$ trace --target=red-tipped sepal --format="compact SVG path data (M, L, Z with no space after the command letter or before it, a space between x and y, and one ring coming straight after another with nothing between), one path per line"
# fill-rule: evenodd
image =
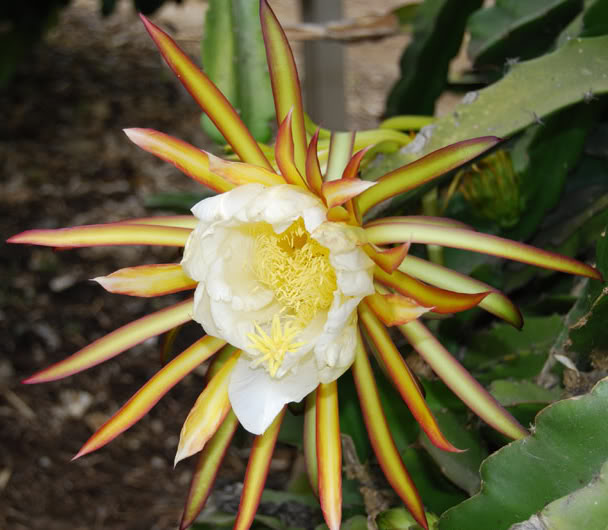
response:
M362 216L372 207L389 198L417 187L436 178L453 169L475 158L498 143L501 139L494 137L482 137L456 143L441 149L437 150L414 162L396 169L385 175L378 180L378 185L363 193L357 200L359 210Z
M365 245L362 248L366 253L382 270L388 274L390 274L398 268L408 254L410 246L409 242L394 247L386 248L380 248L370 244Z
M433 312L444 314L449 314L463 311L476 306L490 293L484 292L472 294L455 292L427 285L397 270L389 274L377 266L374 270L374 278L381 283L394 289L402 295L413 299L422 306L431 307Z
M375 185L377 183L354 178L341 179L325 182L322 186L322 194L328 208L339 206L345 203Z
M216 192L222 193L231 189L235 186L210 170L209 165L209 159L207 153L183 141L161 132L152 129L138 128L123 129L128 138L139 147L174 165L182 172Z
M260 0L260 18L265 46L276 111L277 123L282 124L289 112L293 111L293 136L295 165L301 175L305 175L306 163L306 152L307 146L302 99L298 75L292 52L284 32L275 15L266 0Z
M481 419L500 432L513 439L518 439L528 435L527 431L498 403L440 343L420 321L414 321L399 327L400 331L421 356L448 387L466 403Z
M398 268L403 272L426 283L440 288L453 290L463 293L473 294L490 293L479 302L478 306L520 329L523 324L522 316L518 309L506 296L487 284L442 266L408 254Z
M428 529L424 508L419 494L404 465L389 429L382 407L372 369L359 332L355 360L352 370L369 438L379 463L388 481L417 521L423 528Z
M386 329L372 311L366 301L362 301L359 306L359 315L360 321L381 358L391 380L421 427L434 445L443 450L454 452L461 452L458 448L452 445L442 433L431 411L426 403L416 380L405 362L397 350Z
M304 430L303 428L303 449L309 482L314 494L318 496L318 472L316 430L316 411L317 391L316 389L305 398Z
M326 523L330 530L336 530L340 528L342 508L342 491L341 444L339 420L337 381L326 384L321 383L317 390L316 417L316 446L318 469L318 487L319 499Z
M11 237L7 241L8 243L29 244L59 248L66 248L121 245L154 245L183 247L192 231L185 228L166 226L139 225L128 223L110 223L97 225L86 225L75 227L55 229L38 229L26 231Z
M197 282L187 276L179 264L156 264L152 265L145 265L121 269L107 276L99 277L93 279L109 292L140 297L150 297L159 296L196 288Z
M189 58L177 45L174 40L144 16L140 15L145 26L167 63L184 86L214 123L241 159L245 162L261 166L271 170L271 166L237 112L227 99L205 74L201 72Z
M372 146L370 146L360 150L352 156L351 160L349 161L344 170L342 177L344 179L353 179L357 177L362 159L367 152Z
M175 458L175 464L184 459L202 450L207 442L215 433L231 408L228 396L228 387L231 373L240 355L240 350L236 350L232 355L209 381L195 403L188 415L181 430L179 442Z
M223 340L209 336L205 336L187 349L160 370L103 425L83 446L74 458L75 459L92 452L102 447L140 420L169 390L195 368L215 353L227 343Z
M275 156L277 164L285 181L291 184L303 187L307 187L296 165L294 157L294 144L292 130L292 111L289 111L285 118L281 123L278 131L275 146Z
M322 192L323 178L320 167L317 150L319 134L319 130L317 130L311 139L307 149L306 164L306 177L309 188L320 197Z
M579 275L601 280L601 274L594 268L571 258L547 251L522 243L494 236L460 228L444 227L439 228L428 224L412 223L406 218L394 217L376 221L373 225L365 228L370 243L382 245L407 241L414 243L420 243L444 246L478 252L501 257L556 271Z
M203 449L197 463L192 479L179 529L184 530L190 526L195 520L203 508L209 495L225 454L235 433L238 426L238 421L231 409L219 428Z
M246 530L250 528L261 498L277 438L286 408L285 406L268 428L265 433L256 437L251 451L246 472L238 513L234 526L234 530Z
M71 356L35 374L22 382L29 384L47 382L63 378L85 370L112 358L133 346L169 330L190 320L193 309L193 298L134 321L95 341Z
M365 300L376 316L381 320L384 325L389 327L409 322L418 318L434 308L432 307L426 307L419 305L416 301L411 298L397 294L381 293L378 292L364 298Z

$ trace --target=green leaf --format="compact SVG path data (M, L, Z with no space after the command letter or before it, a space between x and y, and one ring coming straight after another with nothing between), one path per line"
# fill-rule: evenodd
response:
M560 34L556 41L556 47L562 46L566 42L574 38L581 37L590 37L608 34L608 0L585 0L584 5L584 10L573 19Z
M469 19L467 25L471 38L468 49L469 56L476 66L490 64L501 67L509 59L529 59L547 50L559 33L577 14L583 7L583 0L528 0L524 2L520 0L497 0L495 5L476 11Z
M446 410L432 410L441 430L450 441L457 447L466 451L459 453L453 453L440 450L431 443L426 434L420 433L419 442L437 464L446 477L455 484L472 495L478 491L480 486L479 468L483 460L488 454L482 444L477 432L465 427L465 417Z
M544 409L537 417L536 425L532 435L504 447L486 459L481 468L483 484L479 494L442 514L439 525L440 530L461 530L465 528L490 528L494 530L505 529L541 510L549 503L571 493L591 481L608 457L608 445L604 443L608 436L608 423L605 418L608 405L608 379L604 379L595 386L590 394L557 402Z
M555 207L559 200L568 174L576 164L582 152L586 136L598 116L596 105L579 104L548 118L545 123L532 126L517 141L513 151L514 169L519 174L520 190L525 207L519 223L511 230L507 232L507 237L511 239L524 240L529 238L536 230L548 211Z
M608 36L580 39L573 39L554 52L535 59L514 65L503 79L482 90L469 93L461 103L450 113L438 119L433 125L423 129L411 144L392 155L387 155L382 164L384 171L399 167L442 147L470 138L492 135L504 138L514 134L563 108L608 92Z
M510 406L531 403L549 404L559 399L562 393L560 388L547 389L527 380L518 381L506 380L493 380L489 388L490 393L504 406Z
M608 299L606 289L600 281L583 280L584 287L577 301L564 319L564 326L556 336L552 349L553 353L562 354L568 350L579 355L579 360L587 360L594 350L605 350L606 342L605 328ZM608 227L605 227L598 240L596 250L596 265L599 271L603 274L604 278L608 278L608 246L607 233Z
M440 514L463 501L467 498L463 491L450 482L442 473L440 469L437 465L424 450L411 447L401 453L404 463L418 490L425 506L429 511Z
M466 351L462 364L481 382L498 379L513 378L522 379L536 376L541 369L546 359L556 337L562 329L562 319L556 315L548 317L529 317L524 320L524 326L520 331L507 324L497 324L490 330L479 333L474 336Z
M608 0L597 0L589 2L589 6L584 12L582 29L580 36L583 37L590 37L604 35L608 34Z
M606 331L606 322L608 322L608 289L604 288L599 290L598 281L593 289L598 295L590 302L589 308L570 328L570 343L568 350L586 358L595 353L602 355L605 359L608 349L608 335ZM597 246L598 266L606 279L608 272L608 245L607 226L600 236Z
M551 503L538 514L534 515L526 521L512 526L511 530L561 529L576 528L587 529L604 528L608 519L608 504L606 500L608 496L608 461L603 464L598 476L594 477L587 485Z
M304 418L303 414L297 416L289 411L285 414L278 436L278 441L302 449L303 429Z
M393 508L383 512L377 516L376 523L379 530L422 530L421 526L417 524L412 515L404 508ZM427 512L426 514L428 524L431 529L437 520L436 516Z
M481 0L461 0L457 2L450 0L427 0L418 6L413 24L414 30L413 38L401 58L401 78L392 89L387 102L387 108L385 114L389 116L401 114L433 114L436 99L445 88L450 60L457 54L461 44L466 20L469 14L481 5Z
M583 156L575 172L569 176L560 202L543 223L543 231L534 239L533 244L542 248L551 247L562 254L575 255L596 245L601 233L608 222L608 161L589 156ZM585 150L589 149L590 143L585 145Z

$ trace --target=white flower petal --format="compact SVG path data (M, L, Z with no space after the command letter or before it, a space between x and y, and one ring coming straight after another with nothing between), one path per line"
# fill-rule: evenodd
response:
M319 366L319 378L321 383L328 383L337 379L351 366L354 361L357 336L356 327L354 326L346 326L338 338L328 345L328 349L325 353L325 358L330 358L333 362L332 366L328 363L323 366Z
M368 269L360 271L336 271L336 277L338 288L344 295L358 297L360 299L375 292L373 281L370 271Z
M263 185L254 183L243 186L240 186L228 192L208 198L196 204L192 209L192 213L204 223L209 224L215 221L227 220L240 221L247 221L247 219L242 217L245 212L248 205L256 200L257 196L261 194L265 189Z
M212 317L211 312L210 301L205 284L199 283L195 291L194 302L194 308L193 319L200 324L201 324L206 333L215 337L221 337L220 331L215 324L215 322Z
M356 342L356 308L363 297L373 293L373 263L359 247L365 242L364 232L358 228L326 221L327 210L320 199L306 190L288 184L268 187L250 183L201 202L191 210L201 220L187 242L182 265L186 273L199 283L195 295L193 318L210 334L220 337L246 353L239 360L231 377L229 396L234 410L246 429L257 434L264 432L285 404L294 401L299 401L316 387L320 381L327 383L336 380L353 362ZM280 333L296 315L293 308L300 303L311 303L315 298L285 300L285 293L290 293L290 275L280 274L286 288L279 294L277 285L270 288L268 280L256 277L260 259L278 259L281 267L281 254L259 254L257 239L263 232L256 223L268 223L277 235L301 218L310 237L329 250L328 263L335 273L336 285L329 309L324 302L308 314L302 326L286 339ZM264 354L278 354L274 359L253 367ZM260 350L252 346L252 333L262 340ZM312 274L305 279L315 285L317 278ZM315 297L315 289L305 296Z
M229 387L229 397L232 408L240 422L246 430L254 434L263 434L286 403L300 401L318 386L319 380L313 357L309 356L306 362L300 364L296 373L291 372L280 378L272 378L263 367L251 368L251 361L242 355L232 372Z

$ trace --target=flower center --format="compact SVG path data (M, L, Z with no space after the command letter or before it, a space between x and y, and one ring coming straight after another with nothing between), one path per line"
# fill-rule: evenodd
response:
M256 332L248 335L252 346L262 354L256 361L255 367L263 362L268 362L269 375L274 376L287 353L296 351L304 343L294 342L296 336L319 312L329 308L333 300L333 294L337 287L336 274L329 261L329 250L312 238L305 228L304 221L300 218L281 234L276 234L269 223L256 223L248 227L248 231L255 239L254 257L252 266L253 272L261 286L272 290L276 299L282 306L281 312L273 317L269 335L255 322Z
M294 317L299 325L305 327L319 311L329 308L333 299L333 294L337 287L335 272L329 261L329 250L314 240L306 230L302 219L300 218L281 234L276 234L268 223L257 223L254 228L255 240L255 250L253 270L260 284L273 291L277 300L285 309L287 315Z

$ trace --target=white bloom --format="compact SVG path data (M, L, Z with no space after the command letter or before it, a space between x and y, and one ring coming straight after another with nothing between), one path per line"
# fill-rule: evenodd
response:
M244 352L231 375L229 396L232 407L242 425L253 434L263 433L286 403L301 400L321 383L336 380L353 363L356 338L356 308L362 298L374 292L372 276L373 263L359 247L361 241L354 227L326 221L327 210L319 198L303 189L287 184L268 187L257 184L247 184L200 202L191 210L200 221L186 243L182 266L187 275L199 282L195 294L193 319L200 323L209 335L220 337Z

